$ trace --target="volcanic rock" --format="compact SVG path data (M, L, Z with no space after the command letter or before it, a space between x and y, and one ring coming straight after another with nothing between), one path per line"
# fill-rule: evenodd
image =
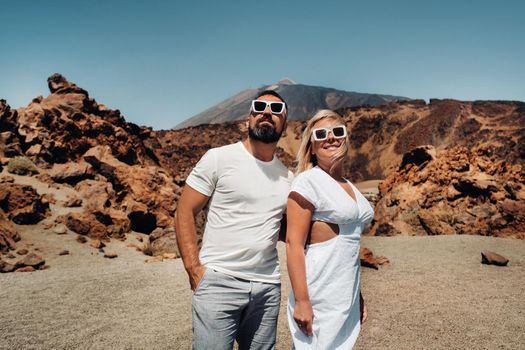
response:
M378 270L378 265L373 255L372 251L371 251L367 248L362 247L360 251L360 260L361 266L368 267Z
M35 224L44 219L45 217L50 215L49 204L42 200L42 197L31 186L6 183L0 183L0 207L14 223L21 225L31 224Z
M36 269L38 269L44 265L45 261L42 257L37 255L33 253L31 253L27 255L22 259L15 263L15 267L18 268L26 266L30 266Z
M400 168L405 168L408 164L412 164L418 166L422 165L424 163L434 160L436 156L436 152L435 148L431 145L424 146L420 146L415 148L403 155L403 156Z
M58 226L53 228L53 232L59 235L67 234L67 229L63 226Z
M496 253L489 251L483 251L482 253L481 251L482 260L482 264L496 265L499 266L506 266L508 263L510 261L506 258Z
M5 273L12 272L15 270L15 266L14 265L9 263L5 261L0 260L0 273Z
M76 241L83 244L84 243L88 242L87 241L86 237L81 235L77 235Z
M118 257L118 254L114 252L107 252L104 254L104 258L107 258L112 259Z
M16 250L16 242L20 240L20 236L16 230L14 226L8 219L8 218L0 208L0 252L7 252L10 250ZM0 201L1 204L1 198Z
M90 246L96 249L100 249L106 246L105 245L102 241L101 241L97 239L91 241Z
M18 255L26 255L29 251L26 249L21 249L16 252Z
M94 178L94 173L90 164L80 161L82 162L70 162L63 164L54 164L52 169L49 170L49 174L54 181L60 183L67 183L71 185L74 185L81 181L86 179L90 179Z
M380 186L380 196L375 209L375 221L370 231L371 235L388 235L399 234L420 235L453 234L472 234L505 237L525 238L525 203L514 199L512 194L522 190L520 182L525 174L520 166L513 171L497 160L490 148L484 147L470 149L459 147L439 152L434 159L428 160L418 165L408 162L390 175ZM490 174L479 169L491 169ZM510 183L515 184L516 191L510 187ZM406 227L400 228L400 222L404 222ZM426 181L421 181L423 172ZM498 164L495 168L489 164Z
M35 270L36 269L32 266L21 266L23 267L15 268L17 269L13 272L34 272Z
M163 231L161 236L150 243L151 248L151 252L153 256L162 255L167 253L174 254L178 257L181 255L178 249L176 236L174 228L169 228Z
M64 207L70 208L77 207L81 207L83 203L83 200L79 198L70 198L65 202L64 203Z

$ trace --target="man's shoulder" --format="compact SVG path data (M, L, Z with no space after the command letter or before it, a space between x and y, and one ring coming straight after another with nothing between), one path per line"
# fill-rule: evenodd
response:
M240 141L234 143L216 147L210 149L207 151L215 154L219 156L223 155L227 155L228 157L231 153L235 153L241 151L240 147Z

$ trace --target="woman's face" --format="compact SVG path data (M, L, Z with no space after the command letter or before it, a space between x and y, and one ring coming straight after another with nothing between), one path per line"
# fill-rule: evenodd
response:
M312 147L311 151L312 155L316 155L317 161L323 163L332 162L335 155L340 152L340 148L346 140L346 137L340 138L335 138L332 132L330 131L326 140L320 141L315 141L312 136ZM330 128L337 125L341 125L341 122L330 118L326 118L319 121L314 124L312 130L316 128Z

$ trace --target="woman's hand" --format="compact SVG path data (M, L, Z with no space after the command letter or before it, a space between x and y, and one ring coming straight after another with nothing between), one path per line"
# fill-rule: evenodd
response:
M313 318L314 316L312 307L310 301L296 302L293 317L299 328L305 335L309 336L313 336L312 324L313 326Z

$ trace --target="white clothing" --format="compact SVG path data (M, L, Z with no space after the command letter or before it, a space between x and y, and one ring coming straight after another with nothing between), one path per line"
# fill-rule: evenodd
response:
M354 185L347 180L356 196L355 202L337 181L319 167L315 167L298 175L294 181L291 190L300 194L316 208L311 221L322 221L339 225L339 235L327 241L308 245L305 255L307 286L314 314L313 325L313 337L308 337L299 329L293 317L295 303L293 291L290 295L288 305L288 320L295 349L351 349L356 342L360 329L360 261L359 257L360 237L366 223L373 219L373 210L370 204Z
M207 220L203 237L203 243L200 252L200 260L205 266L226 274L246 280L269 283L280 283L279 265L276 246L280 229L280 223L286 208L287 197L293 178L292 173L274 156L272 160L267 162L261 161L248 152L241 141L227 146L211 149L204 155L190 174L186 181L189 186L210 198L208 205Z

